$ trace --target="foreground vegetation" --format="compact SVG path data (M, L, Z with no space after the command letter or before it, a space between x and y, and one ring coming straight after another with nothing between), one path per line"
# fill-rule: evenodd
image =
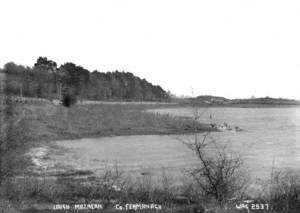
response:
M164 173L161 174L160 182L155 181L149 176L143 176L137 179L133 179L126 176L120 171L111 167L111 170L104 171L102 176L86 178L59 177L56 179L43 178L39 179L28 176L24 176L21 178L10 178L5 181L0 189L1 197L0 206L2 203L4 212L8 213L13 212L23 212L30 213L39 212L48 213L53 212L54 204L66 204L71 206L75 204L101 204L104 210L86 210L80 211L72 209L68 211L64 210L57 210L54 212L120 212L116 209L116 205L136 204L140 203L149 204L149 203L161 205L163 210L148 210L128 211L131 212L180 212L184 213L189 212L202 212L219 213L226 212L230 213L247 212L247 208L237 209L237 206L241 206L244 200L253 200L248 205L250 212L294 213L299 212L300 206L299 198L300 188L300 176L289 172L285 172L275 176L266 182L263 193L254 197L245 195L231 199L224 200L221 207L214 196L210 196L202 192L198 183L193 181L188 178L179 186L174 184L171 177ZM264 209L255 210L258 203L259 208L264 204Z

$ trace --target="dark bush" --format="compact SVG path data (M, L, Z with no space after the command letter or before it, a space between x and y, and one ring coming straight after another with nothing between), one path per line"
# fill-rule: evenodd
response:
M75 95L67 94L63 96L62 102L63 106L67 107L71 107L72 105L76 104L77 100L76 96Z

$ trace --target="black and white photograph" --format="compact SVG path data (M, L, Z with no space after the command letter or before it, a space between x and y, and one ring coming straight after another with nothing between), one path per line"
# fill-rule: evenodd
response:
M0 213L300 213L300 1L296 0L0 0Z

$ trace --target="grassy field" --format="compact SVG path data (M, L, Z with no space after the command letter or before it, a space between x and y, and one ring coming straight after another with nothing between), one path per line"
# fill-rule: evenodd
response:
M27 126L30 130L32 136L32 140L37 142L79 138L121 135L136 135L159 134L178 134L208 131L211 130L209 125L197 123L195 128L195 123L192 119L167 115L163 115L143 112L144 110L160 106L140 105L115 105L100 104L94 105L76 105L70 108L48 104L41 105L19 105L16 110L23 116Z

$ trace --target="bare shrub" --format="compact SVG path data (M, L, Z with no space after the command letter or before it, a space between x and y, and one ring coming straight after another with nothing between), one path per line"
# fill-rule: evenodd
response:
M245 171L243 169L243 161L241 156L231 152L226 146L218 147L216 143L210 136L209 138L210 133L205 133L201 139L198 134L196 134L192 143L188 143L184 142L190 150L191 150L195 153L199 161L199 165L195 168L190 170L189 173L193 178L196 181L197 185L201 191L203 196L214 198L218 203L221 208L226 208L226 204L228 200L234 197L240 196L244 193L246 185ZM211 145L214 145L213 150Z

